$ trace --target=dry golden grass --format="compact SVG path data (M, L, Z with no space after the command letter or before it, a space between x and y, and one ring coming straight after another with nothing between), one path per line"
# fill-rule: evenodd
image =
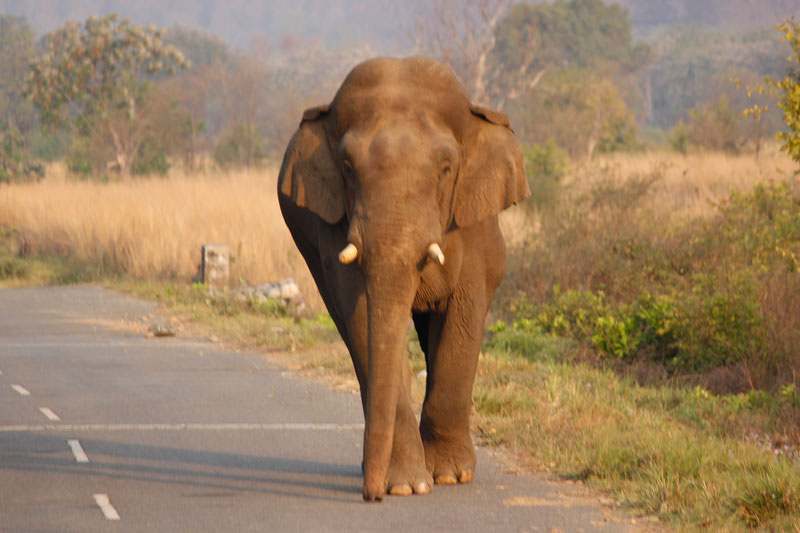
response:
M661 213L670 213L672 220L683 220L713 213L713 205L728 197L735 190L747 190L757 183L779 182L792 175L797 164L775 144L768 144L761 152L757 159L752 152L735 155L721 152L700 152L684 155L674 152L653 152L633 154L616 153L597 157L589 165L575 168L565 181L573 192L583 192L603 179L618 183L637 177L647 177L655 173L660 175L647 196L645 205Z
M563 180L563 193L568 201L604 183L618 186L635 179L647 180L652 177L657 177L637 206L652 212L657 219L670 223L707 216L715 212L714 207L736 190L746 191L758 183L780 182L793 175L797 164L774 144L768 144L757 159L753 153L735 155L722 152L700 152L683 155L672 151L602 154L594 158L590 163L574 166ZM508 247L518 246L538 233L541 228L540 214L528 217L522 207L514 207L500 214L500 225Z
M0 226L14 226L31 240L36 251L99 261L127 275L139 278L189 280L195 275L201 259L201 246L205 243L218 242L228 244L232 255L231 284L238 284L240 278L250 284L267 282L292 277L298 282L308 302L317 309L321 306L311 277L293 243L280 214L275 191L277 168L219 173L209 172L196 175L174 172L166 178L137 179L129 183L101 183L69 179L60 164L48 168L47 178L39 184L23 184L0 187Z

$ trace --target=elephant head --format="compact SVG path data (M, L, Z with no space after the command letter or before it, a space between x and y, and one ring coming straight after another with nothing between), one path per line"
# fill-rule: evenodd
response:
M380 499L391 454L397 398L400 390L406 326L413 306L433 297L424 293L421 281L425 275L441 276L440 285L459 268L448 263L448 234L482 223L529 194L521 153L505 114L473 105L451 70L432 59L419 57L406 59L377 58L358 65L348 75L330 104L307 110L284 156L278 187L283 199L319 217L321 223L342 226L347 243L336 257L321 258L322 262L338 261L338 268L358 269L363 280L367 308L366 333L367 344L366 381L361 385L365 411L364 499Z

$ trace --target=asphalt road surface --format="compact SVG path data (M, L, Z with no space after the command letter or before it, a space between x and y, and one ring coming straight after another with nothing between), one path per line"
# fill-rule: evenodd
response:
M467 486L438 487L428 496L386 497L381 504L365 504L361 497L362 416L357 395L330 390L326 385L304 380L258 354L229 352L204 339L146 337L133 325L156 310L154 305L91 286L0 290L0 531L162 531L530 531L597 532L627 531L630 525L608 518L610 511L582 488L509 472L488 452L480 449L476 479Z

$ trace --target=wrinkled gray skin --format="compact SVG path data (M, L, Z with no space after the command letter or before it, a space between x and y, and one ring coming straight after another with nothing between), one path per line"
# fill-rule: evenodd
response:
M280 206L287 225L350 352L360 386L365 419L363 470L363 499L378 501L386 494L429 493L435 484L469 483L474 474L476 457L469 433L471 395L487 310L505 271L505 249L496 214L529 195L521 152L504 114L474 106L451 71L433 59L418 57L406 59L372 59L352 69L330 105L309 109L286 150L278 184ZM406 326L412 316L428 368L425 400L419 425L411 408ZM346 265L338 255L350 243L354 244L358 257ZM435 242L444 254L443 264L428 249Z

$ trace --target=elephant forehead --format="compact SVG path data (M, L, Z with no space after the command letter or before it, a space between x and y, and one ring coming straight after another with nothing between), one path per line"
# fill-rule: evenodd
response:
M338 134L383 115L408 115L424 109L440 123L447 124L452 131L461 131L469 114L469 100L461 85L449 69L436 61L425 58L413 58L404 60L382 59L365 62L355 68L348 76L335 97L333 105L336 114Z
M379 161L383 161L400 158L409 154L418 153L423 146L422 136L414 134L406 128L402 129L384 129L374 136L369 143L368 154L371 158Z
M371 161L382 165L402 160L405 167L413 166L414 162L424 164L428 162L438 163L445 159L453 159L458 157L458 147L451 131L439 124L424 112L420 111L399 116L389 113L378 113L359 127L353 128L344 134L340 145L344 156L356 161L367 163Z
M382 87L390 87L406 85L409 89L413 88L453 95L461 94L466 98L466 93L454 73L447 67L434 59L423 57L413 57L404 59L384 58L378 58L366 61L353 68L343 82L339 92L343 96L352 89L378 89Z

